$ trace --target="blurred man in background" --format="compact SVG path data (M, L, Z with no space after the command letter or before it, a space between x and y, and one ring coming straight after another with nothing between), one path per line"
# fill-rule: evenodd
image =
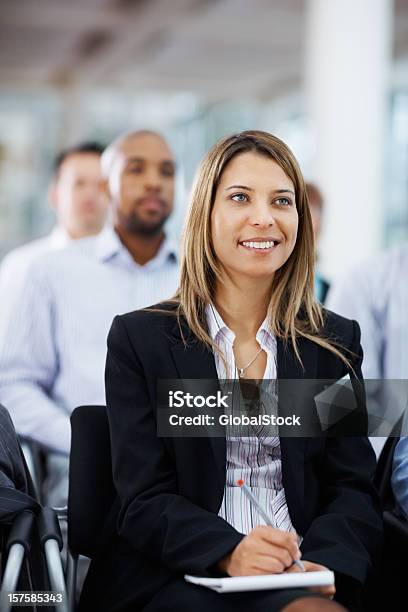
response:
M53 234L64 236L69 240L73 240L97 234L102 230L107 215L108 201L101 189L102 177L100 159L103 152L103 147L96 143L85 143L66 149L57 157L55 165L55 175L49 193L49 199L56 212L57 220L57 226Z
M58 506L66 502L68 461L70 445L70 412L79 404L105 404L104 377L107 332L115 315L150 305L172 296L178 287L178 266L176 248L166 236L163 227L173 210L175 162L170 148L161 136L153 132L141 131L129 134L115 141L105 152L102 159L105 187L111 201L114 229L108 227L96 237L85 239L54 254L53 258L42 257L31 266L20 299L7 323L7 329L0 336L0 397L12 416L17 432L36 441L48 450L48 502Z
M314 233L316 253L316 262L317 264L315 272L315 294L317 299L323 304L324 304L327 294L329 288L329 284L325 278L320 274L318 264L318 244L321 228L324 203L323 197L321 192L315 184L308 182L306 185L306 189L312 220L312 224Z
M361 341L364 352L364 358L362 366L364 377L368 379L404 379L408 378L408 251L408 243L356 265L339 276L335 281L329 292L327 301L329 308L340 314L357 320L361 328Z
M57 224L48 236L33 241L12 251L4 258L0 267L0 289L2 297L1 317L6 307L11 308L25 280L27 271L33 260L47 252L65 247L70 241L99 233L105 224L108 205L108 200L101 188L102 177L100 160L103 149L98 143L85 142L64 150L56 158L52 183L49 190L49 200L56 213Z
M357 320L361 329L361 342L364 353L362 369L366 384L369 412L372 418L372 423L377 425L376 429L371 428L371 441L378 457L385 440L384 436L388 436L393 425L397 423L403 412L407 408L405 395L406 384L403 383L408 379L408 243L358 264L341 275L334 283L328 295L327 305L332 310L344 316ZM408 487L408 469L407 471L407 489Z

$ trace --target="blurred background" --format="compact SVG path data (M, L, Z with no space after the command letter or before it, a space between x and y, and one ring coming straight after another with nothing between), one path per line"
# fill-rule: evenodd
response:
M17 245L47 233L53 224L53 214L46 200L54 155L63 147L87 139L108 143L121 132L141 128L151 128L162 132L174 147L180 167L176 215L172 219L171 232L178 237L193 175L202 155L220 136L245 129L265 129L283 138L294 150L306 178L318 184L324 194L325 208L320 258L322 269L330 279L339 267L408 238L408 0L179 0L0 0L0 257Z

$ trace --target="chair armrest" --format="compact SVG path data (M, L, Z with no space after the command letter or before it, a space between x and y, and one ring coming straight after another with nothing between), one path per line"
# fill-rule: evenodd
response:
M48 540L55 540L58 544L59 551L61 551L63 547L63 541L57 513L53 508L47 507L42 508L38 516L37 522L40 541L43 547Z
M23 546L26 554L30 551L31 541L31 535L34 519L34 515L30 510L25 510L18 515L14 521L9 534L6 545L7 554L9 552L11 547L15 544L19 544Z
M62 612L68 612L70 608L67 592L63 567L60 552L63 547L63 541L57 513L55 509L49 507L41 508L37 521L39 537L44 553L46 565L52 590L62 594L62 602L58 605L58 609Z
M34 521L34 514L29 510L23 510L15 519L13 523L6 543L7 557L7 561L4 570L0 592L0 607L3 612L10 612L12 605L8 598L8 593L15 591L17 587L23 562L30 550L32 529Z

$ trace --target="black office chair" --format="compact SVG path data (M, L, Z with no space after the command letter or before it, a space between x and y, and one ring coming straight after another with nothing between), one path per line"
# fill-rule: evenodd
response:
M398 435L388 437L378 459L376 472L374 481L380 496L383 509L387 511L395 509L395 501L391 485L392 467L395 448L399 440Z
M65 582L63 573L60 569L60 551L62 547L62 540L57 518L53 509L41 507L10 416L4 407L0 405L0 580L0 609L4 612L11 610L15 601L10 597L16 589L31 592L37 590L43 591L51 589L62 593L65 600ZM28 601L24 601L25 605L33 603L30 609L38 609L30 596ZM63 601L58 609L63 612L67 609ZM46 609L55 609L53 605Z
M71 426L72 432L69 477L68 513L68 537L67 586L70 609L75 611L76 575L78 556L83 555L92 559L96 554L100 545L101 533L106 519L111 509L116 496L112 475L109 426L105 406L80 406L71 413Z
M406 559L408 548L408 522L398 511L391 484L394 450L400 438L396 435L391 435L387 440L380 455L374 480L378 490L383 510L384 528L384 545L380 572L376 584L372 586L372 596L367 610L374 611L382 611L386 609L403 612L407 609L406 594Z

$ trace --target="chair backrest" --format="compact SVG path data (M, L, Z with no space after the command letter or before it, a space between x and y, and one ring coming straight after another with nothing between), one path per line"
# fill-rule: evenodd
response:
M393 459L395 448L399 440L399 437L389 436L378 459L374 482L379 493L380 499L383 509L388 510L393 510L395 506L395 500L391 484L391 480L393 463Z
M72 433L69 476L68 515L68 540L71 551L75 553L84 555L92 558L99 547L102 529L116 496L112 475L110 440L108 419L105 406L80 406L73 411L71 417Z

